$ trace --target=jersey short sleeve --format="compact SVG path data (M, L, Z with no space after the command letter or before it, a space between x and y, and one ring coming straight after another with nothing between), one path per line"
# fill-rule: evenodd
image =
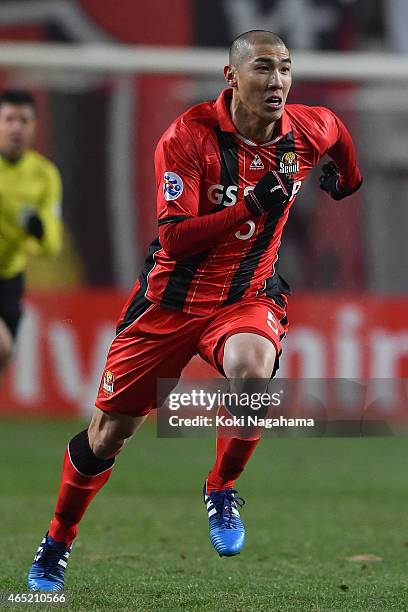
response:
M157 195L157 210L159 225L178 221L198 215L199 199L201 179L201 163L198 156L197 144L194 139L190 129L182 123L175 123L165 133L159 142L155 154L155 168Z

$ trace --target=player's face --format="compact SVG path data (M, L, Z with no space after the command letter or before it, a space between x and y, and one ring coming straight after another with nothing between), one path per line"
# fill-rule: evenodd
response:
M267 44L255 44L234 71L236 96L238 95L240 103L245 106L247 112L257 117L265 123L271 123L278 120L282 115L288 94L292 83L291 64L289 52L286 47Z
M35 110L29 105L18 105L6 103L0 105L0 153L10 158L18 158L31 144L34 138L35 124Z

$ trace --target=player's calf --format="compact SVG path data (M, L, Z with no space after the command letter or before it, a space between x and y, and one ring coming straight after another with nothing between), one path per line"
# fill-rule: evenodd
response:
M100 489L105 485L111 474L115 458L101 459L94 454L89 444L88 431L84 430L73 437L69 443L64 456L61 482L54 516L51 521L49 529L50 536L56 541L71 545L78 532L78 525L89 504Z
M29 573L28 584L30 589L52 590L61 590L64 586L64 574L72 543L78 532L78 525L91 501L108 480L112 471L116 455L145 418L122 417L122 415L107 415L98 410L95 414L89 429L78 433L69 443L64 456L61 482L54 516L51 521L49 529L39 548Z
M146 416L137 417L116 413L107 414L101 410L96 409L88 429L88 433L89 445L96 457L103 459L107 459L116 456L122 449L124 445L132 436L145 420Z
M119 415L108 415L97 409L88 430L84 430L72 438L67 447L64 458L61 483L56 506L55 514L51 522L49 532L51 537L58 541L63 541L69 546L77 534L79 523L89 504L100 489L105 485L111 474L116 456L136 429L146 417L137 418Z

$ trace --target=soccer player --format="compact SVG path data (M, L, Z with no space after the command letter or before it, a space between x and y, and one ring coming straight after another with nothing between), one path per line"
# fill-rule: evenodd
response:
M30 589L57 590L64 587L64 573L80 521L89 503L110 477L118 453L151 411L164 399L155 396L158 378L178 378L192 356L198 353L230 381L233 392L251 392L254 380L270 380L277 368L281 339L287 330L286 307L288 287L275 271L282 231L294 200L309 171L326 153L333 159L324 169L320 186L337 200L356 192L362 181L350 135L340 120L329 109L285 104L292 82L290 53L281 39L271 32L255 30L242 34L231 44L229 64L223 72L228 86L215 101L195 105L173 122L158 143L155 159L159 237L151 243L143 270L118 320L117 333L111 345L96 402L96 410L88 429L77 434L67 445L55 513L28 575ZM238 508L242 503L233 486L258 443L259 436L219 437L215 462L204 485L204 501L208 512L211 543L222 557L240 553L246 536Z
M27 262L27 255L32 252L53 255L60 250L62 229L59 212L61 199L61 182L58 170L51 162L30 148L35 134L36 118L36 108L33 96L29 92L8 90L0 94L0 376L6 367L10 359L22 311L21 302L24 290L24 272Z

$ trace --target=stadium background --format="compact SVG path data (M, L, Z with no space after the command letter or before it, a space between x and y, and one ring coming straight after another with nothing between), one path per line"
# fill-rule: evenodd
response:
M59 165L64 183L63 215L66 226L64 251L57 261L32 260L29 267L26 312L13 365L1 390L0 411L16 413L87 414L91 409L117 313L141 266L147 245L156 233L152 153L159 136L175 116L194 103L215 97L223 84L222 79L210 75L134 73L83 71L78 51L78 69L14 68L3 64L0 73L0 87L26 87L35 91L41 111L37 147ZM385 69L365 80L296 79L296 62L290 101L328 105L343 118L354 136L365 179L364 189L345 202L334 203L317 189L318 170L311 175L303 189L287 226L280 255L280 271L295 289L288 314L292 323L282 362L280 376L392 378L408 375L408 357L406 248L407 204L406 79L388 81ZM277 29L301 58L303 51L406 52L406 7L403 2L291 0L266 2L243 0L175 0L171 3L103 0L7 0L0 3L0 42L58 43L66 48L75 45L137 45L183 47L199 65L196 46L222 48L240 31L258 27ZM189 375L209 374L209 368L197 359L189 366ZM314 57L314 71L319 74L319 54Z
M366 65L367 79L296 78L290 101L325 104L336 110L352 130L365 178L364 190L344 202L335 203L317 189L318 169L304 185L284 235L279 265L294 289L289 314L292 323L284 354L280 376L407 378L408 368L406 241L408 202L407 94L408 10L405 0L171 0L1 0L0 5L0 86L33 88L41 107L37 147L60 166L65 190L63 212L66 230L63 254L55 261L39 259L30 261L25 314L14 362L0 391L0 467L2 532L0 593L26 591L26 573L52 511L64 445L83 425L91 409L117 314L142 261L146 246L156 233L152 154L159 135L176 115L192 104L215 96L223 85L220 65L214 65L214 73L135 73L81 69L89 45L101 45L109 55L129 44L185 49L197 69L202 57L196 47L225 49L227 42L243 30L261 27L280 32L301 61L311 51L313 73L330 72L348 51L364 54L347 61L349 70ZM220 560L210 547L200 490L214 453L211 438L158 440L153 423L147 424L120 457L110 484L93 502L82 523L67 576L68 609L125 610L214 610L226 605L234 611L406 610L407 593L406 440L397 438L325 439L274 438L261 444L239 482L240 492L248 501L243 512L249 535L245 553L232 560ZM54 70L46 64L15 68L17 49L10 43L58 44L75 51L74 67ZM190 376L209 372L198 359L188 367ZM45 52L51 65L55 55Z

